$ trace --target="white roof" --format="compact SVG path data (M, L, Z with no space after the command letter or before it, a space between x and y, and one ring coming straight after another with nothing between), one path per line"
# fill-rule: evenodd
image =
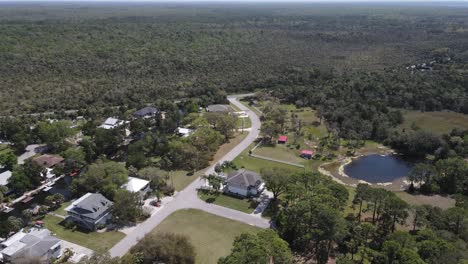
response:
M7 171L0 173L0 185L7 185L8 181L9 177L10 178L12 174L12 172L8 170Z
M110 125L112 126L117 124L120 120L117 119L112 117L107 118L104 122L105 125Z
M145 188L149 183L150 182L146 180L133 177L128 177L128 182L125 184L121 186L121 188L131 192L138 192Z
M178 127L177 129L177 133L181 134L182 135L186 136L190 135L193 131L192 129L183 127Z

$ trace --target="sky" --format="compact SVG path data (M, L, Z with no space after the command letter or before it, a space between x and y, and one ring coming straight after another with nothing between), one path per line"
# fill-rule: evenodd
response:
M403 3L408 2L419 2L423 3L446 2L468 2L468 0L0 0L0 2L130 2L167 2L165 3L176 2L178 3L183 2L239 2L280 2L284 3L291 2L306 2L315 3L313 2L321 3L334 2L332 3L341 2L348 2L369 3L376 2L374 3L397 2Z

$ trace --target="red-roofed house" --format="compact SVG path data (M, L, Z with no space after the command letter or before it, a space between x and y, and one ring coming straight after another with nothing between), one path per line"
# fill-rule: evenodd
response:
M280 135L278 139L278 143L281 144L285 144L288 138L288 137L284 135Z
M312 150L302 150L300 154L301 157L304 158L311 159L313 157L314 153L314 151Z

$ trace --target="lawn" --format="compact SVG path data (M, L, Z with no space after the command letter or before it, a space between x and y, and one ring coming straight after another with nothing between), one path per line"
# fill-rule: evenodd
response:
M218 194L211 193L207 191L200 191L198 194L200 198L204 201L208 203L213 203L225 207L240 211L247 213L252 213L255 209L258 204L248 199L238 198L218 193Z
M448 111L436 112L405 111L404 114L404 123L399 127L402 129L410 129L413 124L422 129L425 130L431 131L435 133L442 134L450 132L454 128L461 128L468 129L468 115Z
M169 179L169 182L172 183L176 191L180 191L182 190L191 183L197 178L201 175L201 172L199 171L194 174L190 173L187 171L181 170L179 170L175 171L170 171L171 179Z
M64 216L67 216L67 211L66 213L65 208L69 206L72 202L73 201L69 201L62 203L62 205L56 210L53 212L56 214Z
M238 129L242 129L242 127L245 128L243 129L250 128L251 126L251 122L250 118L246 117L242 117L244 118L238 118L237 123L237 127ZM243 126L242 126L242 122L244 122Z
M233 161L235 165L239 168L245 168L245 169L253 171L258 172L263 168L274 167L278 167L290 169L294 171L303 171L304 169L298 167L285 164L251 157L248 155L248 151L254 147L255 143L245 150L238 156Z
M290 148L285 144L277 144L273 145L262 145L255 150L254 154L261 156L268 157L274 159L285 161L297 164L301 164L304 163L305 159L299 157L299 154L300 150L294 148Z
M44 219L43 219L45 227L50 230L53 234L59 238L85 247L93 250L97 252L104 253L107 251L119 241L124 238L125 234L116 231L112 231L100 233L96 232L91 232L87 233L76 230L74 231L67 229L59 223L63 221L61 218L49 215L46 215Z
M151 232L171 232L179 234L187 235L190 239L196 250L196 263L211 264L217 263L218 259L229 254L232 247L232 244L235 238L242 233L252 233L260 231L261 229L246 224L193 209L181 210L174 213L168 217Z

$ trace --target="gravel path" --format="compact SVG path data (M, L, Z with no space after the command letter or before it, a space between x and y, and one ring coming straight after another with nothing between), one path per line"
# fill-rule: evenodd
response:
M174 198L169 202L165 204L154 214L144 222L135 227L135 229L108 251L112 257L118 256L122 256L127 253L129 249L133 246L148 233L152 230L167 217L175 211L185 209L197 209L220 216L242 222L262 228L267 228L271 226L269 220L262 218L253 214L249 214L228 208L213 204L206 203L199 199L197 193L197 189L205 184L205 179L198 178L183 190L176 194ZM258 116L241 103L237 101L237 98L247 95L238 95L234 96L229 96L228 100L242 111L246 111L249 115L252 126L246 138L219 160L218 163L226 161L231 161L252 144L258 136L261 123ZM215 172L214 171L215 164L206 169L205 174L207 175Z

